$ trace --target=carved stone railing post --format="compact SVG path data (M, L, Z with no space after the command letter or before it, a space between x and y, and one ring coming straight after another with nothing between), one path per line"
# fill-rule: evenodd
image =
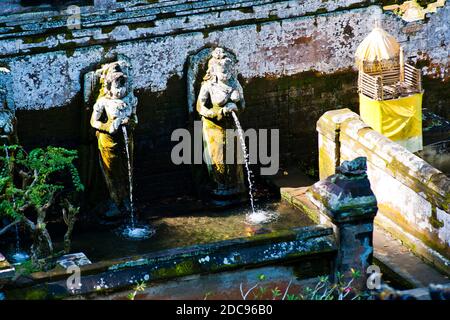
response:
M377 210L377 201L370 187L370 183L367 176L366 158L361 157L351 161L346 161L336 169L337 173L313 185L310 192L311 200L319 207L327 222L333 226L338 246L338 251L335 266L335 271L343 274L346 280L350 281L352 270L359 271L360 277L352 281L352 287L366 291L367 269L372 263L373 251L373 223Z
M340 153L340 136L341 124L352 119L357 119L358 115L352 112L348 109L342 109L340 110L332 110L323 114L317 123L317 128L319 144L319 171L320 179L324 179L336 172L336 167L339 166L341 158Z

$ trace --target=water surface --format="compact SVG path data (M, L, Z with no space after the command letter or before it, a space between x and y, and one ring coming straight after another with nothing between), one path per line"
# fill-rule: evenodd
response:
M106 230L95 232L75 233L73 239L72 252L84 252L90 260L94 262L105 259L110 259L152 252L164 249L193 245L249 236L257 234L283 230L295 227L306 226L314 224L304 213L283 201L275 201L259 206L256 211L258 216L252 216L251 208L237 208L224 211L202 212L173 216L144 219L141 223L150 224L155 230L155 234L149 239L138 241L124 239L119 233L112 230ZM265 218L263 212L268 213Z

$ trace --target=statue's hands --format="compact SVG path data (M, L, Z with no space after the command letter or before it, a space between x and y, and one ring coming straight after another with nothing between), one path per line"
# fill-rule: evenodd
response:
M121 124L124 125L128 125L130 123L130 119L129 118L126 118L122 119L122 120Z
M237 102L240 101L240 96L239 91L235 90L233 90L230 96L230 98L233 102Z
M234 111L238 111L238 109L235 103L227 103L222 109L222 111L224 115L228 115L232 113Z
M117 118L115 119L114 119L110 126L108 131L109 131L110 134L114 134L118 129L121 124L123 119Z
M209 118L213 118L217 115L216 114L213 110L207 110L205 114L206 117Z

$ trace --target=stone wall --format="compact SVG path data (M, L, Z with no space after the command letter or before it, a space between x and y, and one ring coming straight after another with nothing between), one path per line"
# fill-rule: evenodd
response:
M376 195L379 211L375 221L405 243L416 253L435 265L448 274L450 270L450 179L441 172L407 150L372 129L361 120L358 115L347 109L326 112L317 123L317 130L319 134L320 174L322 180L335 172L335 167L345 160L350 160L362 156L367 157L368 173L372 189Z
M85 131L82 95L82 75L121 54L126 56L133 66L132 76L136 95L139 99L138 112L140 123L137 133L136 166L139 190L149 190L147 197L189 191L189 168L174 167L170 161L170 135L175 128L187 126L188 120L186 86L186 63L188 56L208 46L222 46L235 53L248 107L241 121L246 128L280 128L282 164L303 162L306 167L314 165L316 140L313 125L324 111L347 106L357 109L356 73L353 67L353 55L357 46L371 29L377 16L383 15L384 25L405 47L405 52L425 68L425 105L443 115L448 115L449 92L448 57L450 35L446 23L449 19L450 5L441 8L426 21L408 24L391 13L382 13L380 1L345 0L333 1L306 0L298 1L250 0L169 1L117 0L71 1L56 6L53 1L42 1L40 6L23 6L23 1L8 0L0 9L0 65L10 68L14 82L13 93L17 109L19 138L26 147L51 144L83 149L91 147L94 140ZM68 4L80 4L79 12L65 9Z

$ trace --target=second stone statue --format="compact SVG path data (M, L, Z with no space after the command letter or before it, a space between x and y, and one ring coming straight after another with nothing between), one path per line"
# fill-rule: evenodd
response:
M196 109L202 120L204 159L207 165L209 178L207 189L209 194L208 198L216 205L228 205L242 201L245 197L246 188L244 182L243 160L234 126L232 113L238 113L244 109L245 105L242 87L237 79L233 61L222 48L217 48L212 51L207 70L202 82L197 101Z

